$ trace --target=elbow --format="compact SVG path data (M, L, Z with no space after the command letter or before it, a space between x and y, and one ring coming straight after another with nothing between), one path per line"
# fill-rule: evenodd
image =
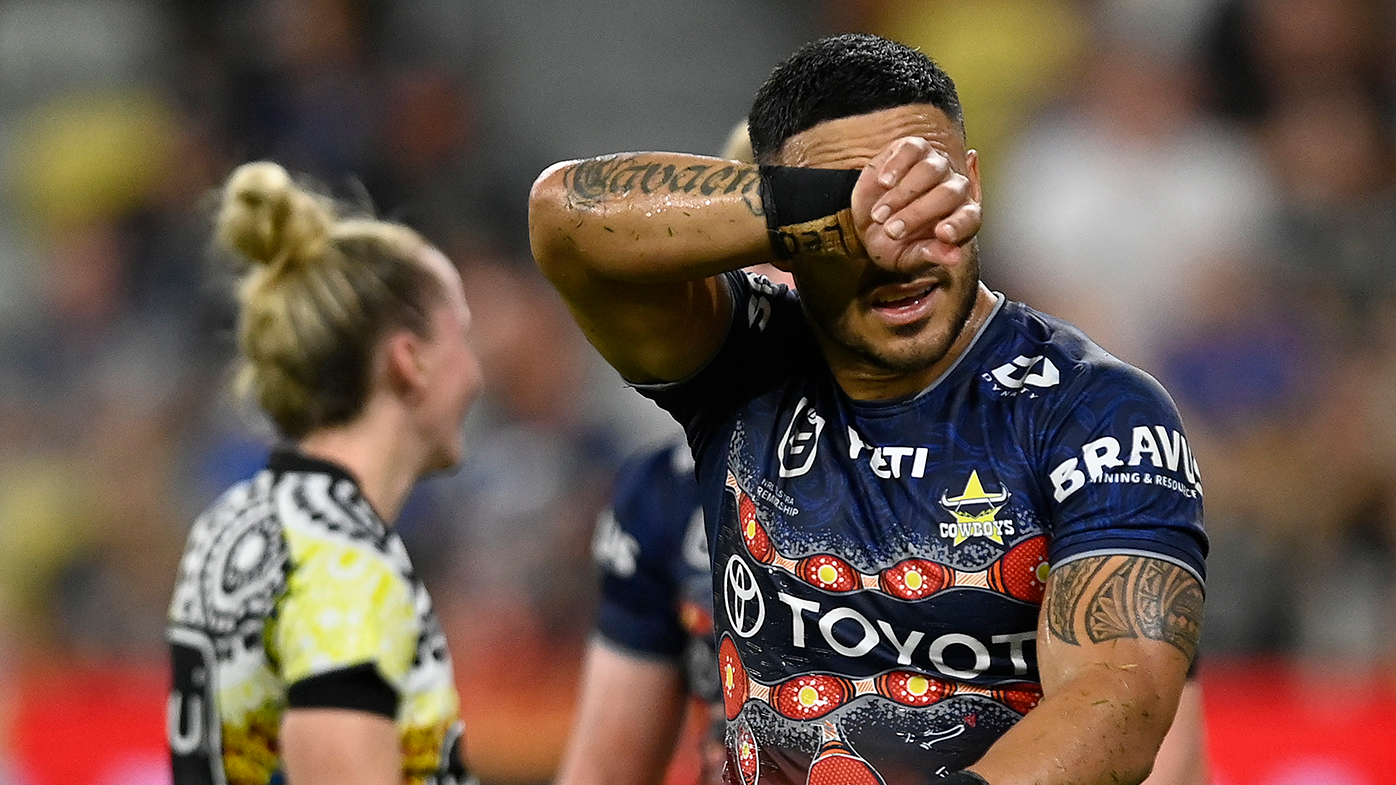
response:
M535 180L530 190L528 205L528 225L530 248L536 263L544 274L551 279L555 278L556 266L563 255L562 249L569 241L568 227L571 208L566 196L564 178L568 165L575 162L568 161L555 164L543 171Z

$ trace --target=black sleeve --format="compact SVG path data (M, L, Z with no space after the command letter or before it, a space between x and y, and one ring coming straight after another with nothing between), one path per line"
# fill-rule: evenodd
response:
M286 691L289 708L339 708L363 711L395 719L400 696L371 663L365 663L305 678L290 685Z

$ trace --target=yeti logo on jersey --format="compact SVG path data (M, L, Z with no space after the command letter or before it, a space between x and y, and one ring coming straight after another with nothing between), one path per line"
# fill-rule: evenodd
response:
M760 629L765 619L765 604L757 583L756 577L750 568L739 556L733 555L728 561L724 570L723 586L723 596L725 608L731 629L741 638L749 638Z
M799 477L809 471L817 454L818 440L826 422L810 405L807 398L802 398L796 406L795 411L778 448L779 472L780 477Z
M1057 385L1060 381L1060 372L1048 357L1040 355L1031 357L1020 355L1010 362L997 367L988 375L1008 393L1018 393L1026 387L1047 388Z
M976 469L971 474L963 491L953 498L943 491L939 503L955 517L955 523L940 523L940 536L953 539L953 545L959 545L970 537L984 537L1000 545L1004 544L1003 535L1015 535L1015 525L1012 519L998 520L997 515L1012 494L1004 487L992 494L985 490Z

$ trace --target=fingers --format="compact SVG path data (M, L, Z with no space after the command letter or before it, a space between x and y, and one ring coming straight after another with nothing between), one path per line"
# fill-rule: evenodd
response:
M895 240L934 236L952 244L966 241L978 233L980 222L979 208L971 193L971 183L965 175L953 170L947 157L922 138L910 137L895 141L868 165L875 170L877 184L888 189L869 207L869 217L873 222L882 224L887 235Z

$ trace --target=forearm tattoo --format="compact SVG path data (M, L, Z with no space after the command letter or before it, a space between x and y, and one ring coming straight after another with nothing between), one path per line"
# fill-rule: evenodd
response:
M707 196L739 193L754 215L763 216L759 194L760 174L757 166L725 162L710 164L695 164L684 167L648 160L643 155L626 154L588 159L572 165L564 173L565 186L575 205L592 206L614 199L640 194L649 195L678 194Z
M1203 596L1200 584L1187 570L1160 559L1116 556L1087 558L1064 565L1053 572L1050 581L1052 586L1046 611L1048 628L1051 635L1067 643L1079 646L1081 631L1094 643L1123 638L1145 638L1163 641L1177 648L1191 661L1197 650L1203 607Z

